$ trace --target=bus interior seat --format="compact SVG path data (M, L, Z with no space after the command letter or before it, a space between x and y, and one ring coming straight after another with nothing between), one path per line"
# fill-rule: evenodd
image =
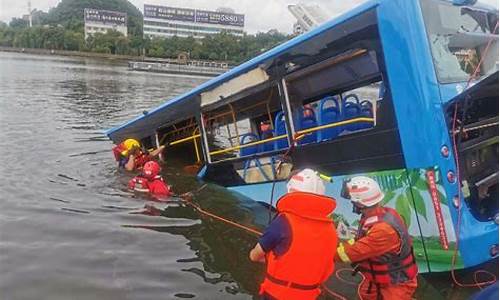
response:
M299 111L299 130L302 130L310 128L317 127L316 115L314 109L307 107L305 107ZM317 131L315 131L305 135L301 140L300 138L299 144L305 144L312 143L317 141Z
M274 149L274 142L270 141L263 144L261 146L260 152L264 152L273 151ZM262 132L261 136L261 140L263 140L271 138L274 136L274 133L272 129L270 129L263 132Z
M333 123L340 121L341 117L338 100L337 96L327 96L320 101L319 112L319 125L325 125ZM335 139L342 130L338 127L333 127L331 128L323 129L319 131L319 141ZM331 102L335 105L326 107L325 106L328 102Z
M259 139L257 135L253 133L247 133L241 136L240 145L244 145L253 142L258 141ZM240 149L240 156L245 156L252 155L257 153L259 148L258 145L254 145L256 146L251 146L243 148Z
M286 129L286 125L283 111L281 111L276 115L275 120L275 130L276 136L285 135L287 134ZM279 139L274 142L275 150L283 149L288 147L288 139L286 138L282 138L284 139Z
M349 94L343 98L343 120L347 120L359 117L361 116L361 108L359 104L359 99L357 95L355 94ZM355 123L351 124L347 124L342 128L349 131L355 131L360 129L359 124ZM354 100L355 102L352 101Z
M362 117L373 118L373 105L370 100L365 100L360 103L361 111L361 115ZM358 124L358 129L366 129L371 128L373 127L373 123L365 122Z

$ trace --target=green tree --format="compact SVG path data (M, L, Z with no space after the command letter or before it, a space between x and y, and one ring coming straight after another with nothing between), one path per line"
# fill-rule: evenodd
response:
M69 31L65 31L64 34L64 39L63 46L65 50L69 50L78 51L83 50L84 46L84 37L82 33L81 32Z
M9 26L12 28L27 28L29 26L28 21L20 18L14 18L10 21Z

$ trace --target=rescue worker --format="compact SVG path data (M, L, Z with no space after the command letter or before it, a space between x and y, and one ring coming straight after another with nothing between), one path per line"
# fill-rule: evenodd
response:
M137 140L133 139L128 139L123 142L115 146L112 150L116 161L118 162L119 166L124 168L128 171L132 171L136 169L141 169L147 161L151 160L162 152L165 147L163 145L151 152L150 153L145 150L142 150L140 144Z
M129 181L128 188L135 191L141 192L145 192L151 194L155 198L159 200L167 198L172 195L171 187L167 185L159 173L160 173L161 169L160 165L154 161L147 161L144 165L141 175L135 177Z
M379 206L384 196L377 182L371 178L364 176L357 176L343 182L342 197L350 199L353 205L353 212L361 215L360 225L355 239L338 245L336 259L355 265L355 270L360 272L366 277L360 288L360 295L363 300L375 299L380 300L389 300L393 299L402 300L411 299L417 287L417 278L418 268L416 264L412 246L412 240L403 220L395 209Z
M277 216L270 224L258 242L249 254L250 260L257 262L267 262L266 276L260 287L260 294L263 299L274 299L299 300L315 299L321 294L320 285L326 281L334 270L334 255L337 244L337 235L331 215L336 206L335 199L325 196L325 185L319 176L312 169L305 169L291 177L287 185L288 192L277 201Z

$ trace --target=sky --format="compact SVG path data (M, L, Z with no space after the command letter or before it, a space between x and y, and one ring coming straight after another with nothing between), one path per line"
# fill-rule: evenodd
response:
M308 3L311 1L299 0L207 0L129 0L142 11L144 3L161 5L214 10L219 7L230 7L237 13L241 13L245 14L245 30L250 33L261 31L265 32L273 28L286 33L290 33L295 20L287 8L288 4L292 4L302 1ZM28 12L27 4L29 0L0 0L0 21L8 22L14 17L20 17ZM323 8L328 15L334 16L350 9L366 0L314 0L313 2ZM56 6L61 0L31 0L32 8L46 11L50 8ZM480 0L480 1L494 6L498 8L498 0Z

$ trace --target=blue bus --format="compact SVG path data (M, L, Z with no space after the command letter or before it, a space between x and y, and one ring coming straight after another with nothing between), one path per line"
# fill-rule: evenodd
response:
M305 34L296 37L173 99L145 114L105 133L117 144L127 138L135 138L149 146L169 145L167 153L180 152L185 158L190 152L200 167L197 177L254 200L273 205L285 192L285 181L293 170L308 167L317 170L328 180L327 193L338 200L334 216L341 238L351 238L358 225L358 217L352 213L350 202L340 196L340 187L344 178L362 174L371 176L378 181L386 194L382 204L395 208L404 218L414 239L414 249L421 272L436 272L475 266L498 257L498 10L472 1L418 0L371 0ZM456 247L458 251L456 266L451 263Z

